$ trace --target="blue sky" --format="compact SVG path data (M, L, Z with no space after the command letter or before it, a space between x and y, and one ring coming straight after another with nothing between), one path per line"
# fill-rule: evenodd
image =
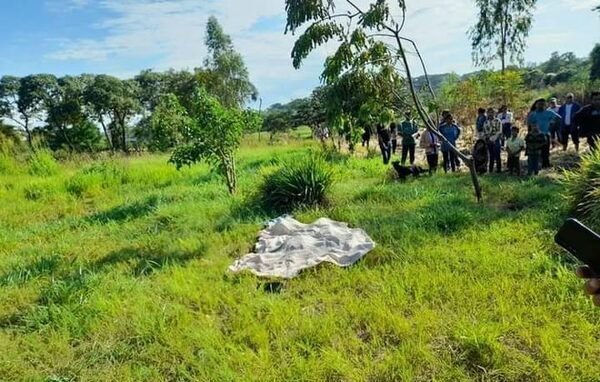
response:
M10 1L4 0L0 17L0 74L23 75L42 72L58 74L107 73L123 77L133 76L142 69L152 68L157 70L191 68L201 65L205 54L203 43L205 21L211 15L217 16L228 33L233 36L236 47L244 56L254 82L258 87L265 106L306 95L317 85L323 59L333 47L324 47L309 58L300 70L293 70L289 56L294 40L293 36L283 34L285 19L283 0L29 0ZM432 73L451 72L465 73L473 69L466 31L475 19L474 0L408 0L408 21L405 34L417 41ZM536 62L544 60L554 51L572 51L584 57L600 39L600 14L589 11L600 0L539 0L525 61Z

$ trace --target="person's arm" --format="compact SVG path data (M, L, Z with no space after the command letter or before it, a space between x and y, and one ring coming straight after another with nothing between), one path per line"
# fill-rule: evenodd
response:
M592 297L592 300L596 306L600 306L600 275L595 274L588 266L584 266L577 269L576 273L579 278L586 279L587 281L585 284L584 289L585 293Z

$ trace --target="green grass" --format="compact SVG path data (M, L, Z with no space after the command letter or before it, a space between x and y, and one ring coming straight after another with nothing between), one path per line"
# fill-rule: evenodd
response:
M486 203L475 204L467 175L440 176L393 183L378 159L338 159L332 164L338 178L326 208L298 211L296 216L306 223L324 215L365 229L379 245L363 261L347 270L325 265L284 283L280 293L269 293L267 280L227 273L227 266L250 249L263 222L270 217L252 199L263 174L274 170L278 164L308 155L311 142L292 137L269 146L266 136L249 138L240 154L240 194L230 199L220 177L201 164L177 173L164 156L146 156L108 161L41 166L33 171L28 163L5 162L0 178L0 380L53 381L168 380L247 381L598 381L600 312L581 293L581 282L573 277L573 266L552 243L553 234L567 213L560 183L550 178L519 180L503 177L483 178Z

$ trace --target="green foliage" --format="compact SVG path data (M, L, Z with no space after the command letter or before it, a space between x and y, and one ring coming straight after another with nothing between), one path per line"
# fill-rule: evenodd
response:
M226 108L214 97L210 96L204 89L199 89L196 93L192 110L193 123L182 131L182 144L176 148L170 160L179 169L184 166L189 166L202 160L213 166L225 179L230 193L235 193L237 187L236 183L235 153L239 148L244 128L245 120L243 112L235 108Z
M137 98L138 86L136 82L132 80L121 80L115 77L106 75L98 75L94 79L92 84L85 91L84 98L96 121L102 125L107 140L111 149L119 149L124 151L128 151L127 138L127 123L140 109L141 105L139 99Z
M54 157L50 151L44 149L40 149L35 151L30 154L28 161L28 170L29 174L42 177L47 177L55 175L59 172L60 168L57 162Z
M333 172L321 157L313 154L299 161L290 162L285 164L273 173L266 175L260 191L264 205L273 210L283 212L289 212L295 208L304 207L309 207L326 204L327 199L327 195L333 183Z
M207 90L210 94L214 96L226 107L236 107L241 108L250 100L256 100L258 96L258 92L255 86L251 82L249 78L249 74L242 56L234 50L233 44L231 38L223 30L217 19L212 15L207 22L205 43L208 49L209 55L205 63L205 70L198 71L197 76L200 82Z
M594 81L599 80L600 80L600 44L596 44L590 54L591 67L590 70L590 80Z
M479 14L477 22L469 31L472 45L474 62L478 65L487 65L500 58L502 71L506 68L508 62L522 62L527 38L532 25L533 13L537 0L476 0L475 4Z
M579 168L565 172L565 194L574 210L580 218L595 229L600 231L600 153L596 151L583 156Z
M182 132L190 129L192 122L184 108L180 104L177 98L173 93L162 97L151 116L149 131L149 141L148 145L151 150L156 151L166 151L178 145L182 140Z

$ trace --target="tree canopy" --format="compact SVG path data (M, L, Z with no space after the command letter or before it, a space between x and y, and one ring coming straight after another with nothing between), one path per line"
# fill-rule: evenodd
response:
M496 60L500 60L502 73L504 72L509 62L516 62L521 63L526 46L526 40L532 25L533 13L537 0L474 0L478 11L478 20L468 33L471 40L473 51L474 64L487 66Z

